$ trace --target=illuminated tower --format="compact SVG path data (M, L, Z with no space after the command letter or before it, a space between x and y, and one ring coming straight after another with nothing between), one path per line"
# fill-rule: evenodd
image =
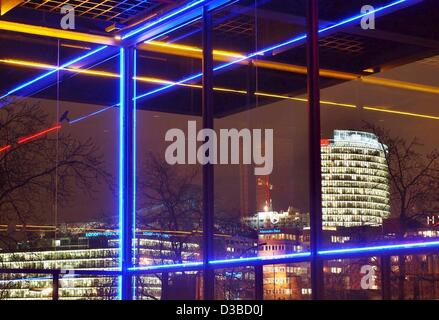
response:
M257 176L256 179L256 210L257 212L266 211L272 211L272 204L271 195L272 185L270 184L270 180L268 175L264 176Z
M388 148L379 142L377 136L371 133L354 131L335 130L333 140L325 139L321 141L322 165L322 198L323 226L340 227L348 227L368 225L378 226L382 224L384 219L390 216L389 174L385 154Z

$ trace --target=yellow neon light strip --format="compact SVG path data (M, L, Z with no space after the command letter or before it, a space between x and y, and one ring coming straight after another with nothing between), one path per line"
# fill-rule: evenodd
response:
M15 65L21 66L41 69L52 70L57 69L57 66L43 63L28 61L12 59L0 59L0 63L10 64ZM74 72L78 73L98 76L109 77L113 77L117 78L120 75L111 72L91 70L75 68L60 68L60 70Z
M168 43L156 41L150 41L146 43L145 44L147 45L143 47L148 47L148 45L153 46L170 49L169 53L175 53L179 51L184 52L191 52L200 54L196 56L202 57L202 49L194 46L190 46L172 43ZM240 53L227 51L223 50L218 50L214 49L213 51L213 55L216 56L220 56L230 58L235 58L239 59L245 57L244 55Z
M115 38L72 31L44 27L24 24L0 20L0 30L4 30L57 38L108 45L118 45L117 35ZM320 69L320 76L344 80L353 80L358 79L367 84L377 85L434 94L439 94L439 87L425 85L370 76L365 77L356 74L324 69ZM192 46L151 41L138 46L139 49L197 58L201 58L203 49ZM303 74L307 74L306 68L302 66L292 65L269 61L251 60L258 67L275 70ZM240 53L221 50L213 50L214 60L225 61L233 61L233 59L241 59L246 56ZM246 64L250 62L241 60L240 64Z
M365 77L357 74L326 69L320 69L320 76L330 78L344 80L359 80L367 84L378 85L387 87L396 88L427 93L439 94L439 87L430 86L414 83L370 76ZM198 47L152 41L141 45L140 48L150 51L202 59L202 49ZM270 61L257 60L250 61L257 67L273 70L295 73L306 75L308 69L304 66L288 64ZM215 60L231 62L235 59L243 59L245 55L235 52L231 52L219 50L213 50ZM248 64L248 60L244 60L237 63L240 64Z
M79 32L64 30L32 25L18 23L6 21L0 21L0 30L4 30L8 31L17 32L35 35L51 37L56 38L67 39L76 41L87 42L98 44L109 45L116 45L117 43L114 38L104 36L88 34Z
M203 85L182 83L172 81L158 78L138 76L135 79L141 82L170 85L177 85L177 86L201 89ZM56 69L57 67L53 65L43 63L11 59L0 59L0 63L10 64L15 65L34 68L49 69ZM428 115L380 108L374 107L364 107L365 110L377 111L396 114L429 119L439 120L439 116ZM119 74L104 71L80 69L74 68L64 68L61 70L95 76L119 78ZM268 97L303 102L308 102L308 98L289 97L291 96L262 92L255 92L256 96ZM334 106L350 108L357 108L357 106L353 104L349 104L331 101L321 100L322 105ZM214 91L242 94L248 94L247 90L241 90L219 87L214 87Z
M1 0L0 3L0 15L3 15L17 6L25 0Z
M369 77L361 77L361 81L365 83L370 84L390 87L409 90L422 92L426 93L439 94L439 87L430 86L407 82L387 79L383 78L372 77L368 76Z
M366 110L382 112L387 113L402 115L414 117L424 118L428 119L439 120L439 116L428 115L424 114L415 113L400 111L396 110L392 110L374 107L366 107L365 105L364 109Z
M255 92L255 95L259 96L276 98L290 100L302 102L308 102L308 98L299 98L282 95L274 94L259 92ZM353 108L357 108L357 106L352 104L347 104L329 101L321 100L320 103L326 105L338 106L342 107Z
M0 20L0 30L4 30L57 38L108 45L117 45L118 41L114 38L71 31L24 24ZM439 94L439 87L425 85L370 76L365 77L356 74L324 69L320 69L320 76L344 80L352 80L359 79L364 83L427 93ZM153 41L139 45L139 49L197 58L201 58L203 49L192 46ZM292 65L269 61L251 60L258 67L281 71L303 74L307 74L306 67L296 65ZM225 61L233 61L233 59L241 59L246 56L240 53L221 50L213 50L214 60ZM250 62L241 60L240 64L246 64Z

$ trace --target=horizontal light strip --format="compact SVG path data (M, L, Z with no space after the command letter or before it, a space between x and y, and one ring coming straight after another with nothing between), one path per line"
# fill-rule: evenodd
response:
M58 68L57 66L43 63L23 60L13 59L0 59L0 63L8 64L27 67L50 70L56 70L73 72L82 74L99 76L106 77L118 78L119 76L118 74L104 71L100 71L84 69L74 68L62 67Z
M349 258L349 254L354 258L356 254L371 253L372 255L391 254L393 249L396 254L402 254L404 250L423 249L439 249L439 241L429 241L427 242L422 242L384 245L363 247L347 248L328 250L320 250L317 255L323 258L328 257L327 259L344 258ZM309 261L313 258L310 252L303 252L301 253L297 253L269 256L258 256L246 258L215 260L209 262L209 264L213 266L218 265L222 268L232 267L238 264L241 265L248 263L249 266L254 263L263 264L276 264L276 260L280 261L283 263L294 263L294 259ZM186 263L162 265L157 265L141 267L133 267L128 270L132 272L140 272L145 271L149 272L165 270L173 271L180 271L202 268L203 266L203 262L189 262L191 263ZM291 259L291 262L284 262L289 259ZM411 251L406 254L413 254Z
M382 86L395 88L408 90L421 92L435 94L439 94L439 87L431 86L408 82L395 80L390 80L390 79L369 76L365 77L360 78L363 83Z
M299 98L282 95L267 93L259 92L255 92L255 95L258 96L268 97L282 99L297 101L302 102L308 102L308 98ZM322 100L321 99L320 103L326 105L338 106L343 107L353 108L357 108L357 106L353 104L348 104L335 102Z
M21 32L60 38L62 33L64 37L67 35L63 30L53 29L29 25L19 24L15 25L8 24L8 22L0 21L3 25L3 28L13 31L19 30ZM295 38L258 52L246 57L233 62L222 67L225 67L251 58L258 55L262 55L266 52L271 51L301 40L306 39L306 35L302 35ZM199 4L198 1L177 10L166 16L132 32L137 33L151 26L177 15L191 7ZM57 71L58 69L42 75L17 87L6 94L0 97L2 99L18 91L40 80ZM358 20L371 13L371 11L362 15L355 16L344 20L338 23L320 30L318 32L323 32ZM409 2L411 0L400 0L402 1L397 1L376 9L372 12L378 12L405 2ZM78 61L107 47L108 45L98 48L86 55L80 57L74 60ZM82 41L88 41L92 35L86 34L80 34L79 36L83 37ZM104 41L105 45L109 39L105 37ZM66 67L72 63L69 63L60 67ZM185 80L188 81L195 78L191 77ZM131 36L131 34L123 36L125 37ZM96 43L100 42L96 40L92 40Z
M296 253L280 255L270 256L263 256L251 257L235 259L214 260L209 262L209 264L213 265L224 264L234 264L238 263L240 264L244 262L263 262L269 259L271 263L274 260L278 260L291 259L298 258L311 257L311 253L309 252L302 252L300 253Z
M306 39L308 35L303 34L286 41L250 54L236 60L222 64L213 68L214 72L227 68L231 66L264 54L271 52L275 50L301 41ZM335 28L336 27L344 26L356 21L360 20L364 17L373 13L379 12L405 2L409 2L409 0L398 0L400 1L393 2L385 6L381 7L369 12L349 18L330 26L323 28L319 29L319 34L324 32ZM170 85L141 94L137 95L137 99L141 99L158 93L165 90L169 89L176 85L192 81L203 77L201 72L178 81L175 85Z
M402 89L427 93L439 94L439 87L425 85L409 82L371 76L364 76L357 74L326 69L320 69L320 76L330 78L345 80L356 80L358 79L364 83L369 84ZM194 46L189 46L171 43L151 41L146 44L141 45L140 48L145 50L162 53L202 59L202 49ZM294 73L306 75L308 69L304 66L287 64L278 62L259 60L252 60L252 63L257 67L267 69ZM217 60L231 62L233 57L239 59L246 58L244 54L236 52L231 52L219 50L213 50L214 59Z
M170 264L160 265L156 265L140 267L133 267L128 269L128 271L153 271L157 270L158 271L162 269L170 270L177 269L177 271L187 269L202 267L204 263L202 262L189 262L187 263Z
M393 114L415 117L428 119L439 120L439 116L436 116L424 114L414 113L402 111L385 109L381 108L374 107L370 107L365 106L363 109L371 111L375 111Z
M62 125L58 124L54 126L32 135L24 137L22 137L17 140L17 144L21 144L29 142L33 140L41 137L54 131L56 131L60 129ZM9 150L13 146L9 145L5 145L7 146L0 147L0 152L4 152Z
M0 147L0 152L3 152L9 150L11 147L11 145L5 145L7 146Z
M22 144L41 137L47 134L60 129L62 125L58 124L52 127L35 134L25 137L18 139L17 143L20 144Z
M107 48L107 46L101 46L92 51L89 52L81 56L67 62L62 65L61 66L42 74L20 85L9 91L4 95L0 97L0 100L17 92L22 89L27 87L51 75L56 73L58 71L66 68L78 62Z
M58 68L56 66L44 63L23 60L11 59L0 59L0 63L22 66L25 67L36 68L53 70ZM185 87L201 89L202 85L182 83L158 78L137 76L136 80L143 82ZM105 71L71 68L65 67L67 68L59 68L60 70L65 71L83 74L85 75L106 77L113 78L119 78L119 74ZM365 110L377 111L396 114L429 119L439 120L439 116L430 115L400 111L396 110L391 110L375 107L364 107ZM276 94L264 92L255 92L256 96L289 100L301 102L307 102L308 98L302 98L292 97L285 95ZM357 108L357 105L324 100L321 100L321 104L331 106L335 106L351 108ZM76 119L70 121L70 124L73 124L91 116L99 114L119 105L113 105ZM220 92L226 92L240 94L247 94L247 90L239 90L228 88L218 87L214 87L214 90ZM409 85L413 86L416 85L412 83Z
M173 43L169 43L157 41L148 41L138 47L142 49L155 52L168 53L176 55L194 58L202 58L202 54L203 52L202 48L192 46ZM214 49L213 52L214 58L226 58L228 62L230 58L242 58L246 56L241 53L222 50L218 50ZM191 56L190 53L195 53Z
M405 249L431 248L435 247L439 249L439 241L431 241L427 242L423 242L409 243L386 245L374 246L339 249L329 250L322 250L317 253L322 256L331 255L348 254L363 253L381 251L387 251Z
M16 32L49 37L85 42L111 46L118 45L118 41L115 39L110 37L72 31L45 27L32 25L0 20L0 30Z
M115 105L103 108L89 114L87 114L83 116L79 117L75 119L70 120L69 124L71 124L71 125L86 119L93 116L97 115L115 107L119 106L119 104L117 104Z
M399 254L411 255L416 254L411 250L424 249L439 249L439 241L429 241L425 242L417 242L361 247L333 249L327 250L319 250L318 255L323 259L328 260L340 258L347 259L351 257L355 258L357 254L366 254L370 252L371 256L386 254L386 255ZM295 253L280 255L231 259L213 260L208 263L214 266L218 266L221 268L227 268L227 264L233 267L238 264L243 265L247 262L249 267L255 263L261 264L294 263L296 259L302 261L308 262L312 260L312 256L310 252ZM200 270L203 266L203 262L193 262L173 264L155 265L134 267L127 269L131 272L148 272L173 271L175 272L189 270ZM90 274L103 272L107 272L100 269L91 270L71 269L71 273L84 274ZM19 273L20 269L0 269L1 273ZM49 269L37 270L37 273L50 273L54 271ZM113 273L118 274L120 270L108 271L109 274ZM439 252L432 251L431 254L439 254ZM30 273L28 268L23 273ZM291 262L287 261L288 259L291 259Z

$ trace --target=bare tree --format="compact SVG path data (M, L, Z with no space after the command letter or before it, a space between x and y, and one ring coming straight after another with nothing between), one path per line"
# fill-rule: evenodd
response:
M181 263L190 260L195 260L198 254L192 246L198 242L202 225L201 214L202 206L201 191L196 181L198 171L194 168L185 167L183 171L181 167L171 166L150 151L145 155L143 175L139 177L138 205L141 209L138 213L138 224L153 230L157 230L156 237L158 244L153 257L153 264ZM163 275L157 274L157 278L163 283ZM138 283L141 288L144 284L140 276ZM152 299L152 295L146 294ZM142 292L146 292L143 287Z
M0 223L10 225L12 229L10 234L0 234L0 246L6 249L12 249L16 244L17 236L14 232L15 224L19 223L25 226L30 222L42 220L42 213L47 208L50 201L56 195L60 206L67 206L78 192L92 196L96 191L97 184L105 184L111 187L113 183L111 175L106 171L103 157L100 153L99 149L91 139L82 141L69 134L64 134L62 130L56 133L38 135L24 143L18 143L18 138L31 136L44 130L53 125L48 114L44 112L39 104L13 103L0 109L0 146L10 146L0 151Z
M439 211L439 152L435 150L426 153L422 151L422 145L415 136L408 141L402 138L392 136L389 130L384 129L371 124L366 124L366 128L377 135L381 143L387 147L387 151L385 155L389 171L390 186L391 194L391 207L395 217L398 218L399 226L397 234L398 239L402 240L406 237L407 232L426 223L427 217ZM398 256L398 263L399 274L398 285L398 299L405 299L406 261L406 256Z

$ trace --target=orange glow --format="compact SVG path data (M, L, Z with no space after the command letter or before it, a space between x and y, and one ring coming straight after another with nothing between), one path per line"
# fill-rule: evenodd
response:
M372 77L361 77L361 81L364 83L369 84L383 86L387 87L403 89L413 91L423 92L426 93L439 94L439 87L437 87L408 82L389 79L384 78Z

